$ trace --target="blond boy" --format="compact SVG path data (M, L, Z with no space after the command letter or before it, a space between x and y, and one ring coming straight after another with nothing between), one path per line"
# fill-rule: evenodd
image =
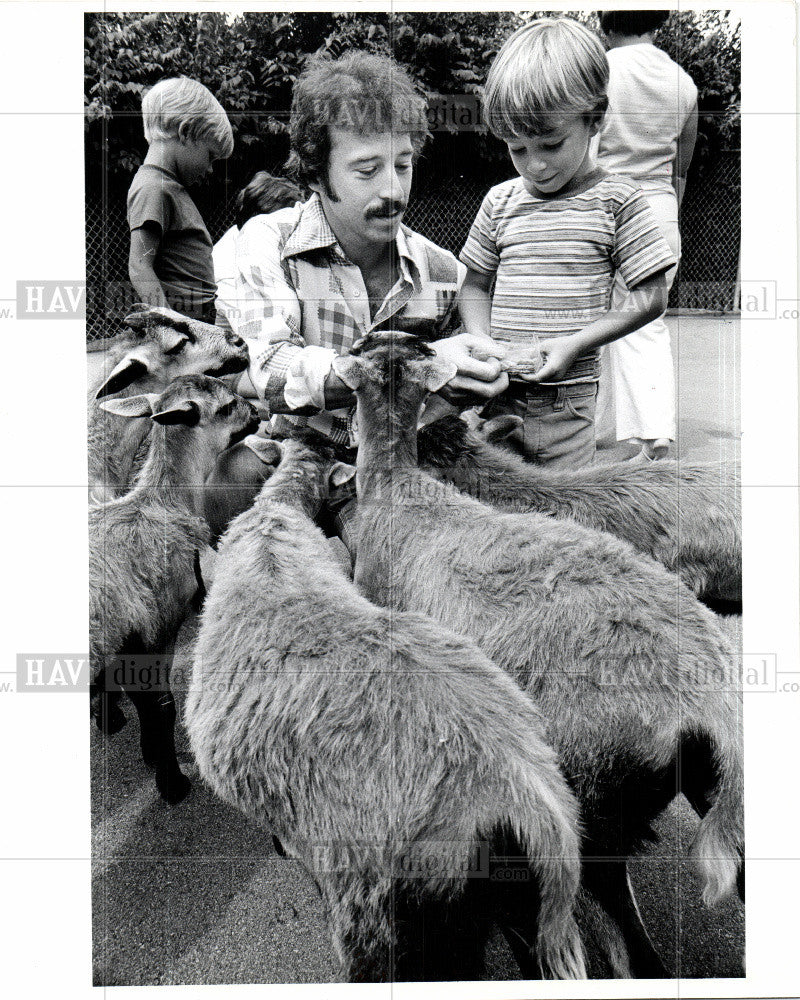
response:
M128 219L131 236L129 275L137 298L152 305L170 306L180 313L214 323L216 289L210 236L200 213L186 188L201 181L211 170L214 160L227 158L233 150L232 128L224 110L210 91L197 81L182 77L162 80L148 91L142 102L144 131L149 147L143 164L136 173L128 193Z
M575 20L561 18L530 21L507 40L491 68L485 91L485 113L491 132L505 141L518 176L489 190L459 258L469 268L458 301L467 333L492 336L521 346L539 343L545 364L535 374L491 404L491 413L512 412L524 417L524 449L540 463L556 467L575 467L591 463L595 452L594 417L601 346L635 331L666 308L665 272L676 262L643 196L629 179L611 176L597 168L590 153L590 141L597 132L607 107L608 62L598 37ZM612 286L619 271L630 292L619 308L610 308Z

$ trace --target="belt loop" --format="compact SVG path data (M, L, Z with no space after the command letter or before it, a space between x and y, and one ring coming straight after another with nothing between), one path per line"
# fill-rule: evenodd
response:
M563 385L557 387L556 397L553 406L554 411L562 411L565 407L567 387Z

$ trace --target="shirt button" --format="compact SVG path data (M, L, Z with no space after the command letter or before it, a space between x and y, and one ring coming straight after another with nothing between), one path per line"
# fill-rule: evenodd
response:
M354 296L356 297L360 297L360 290L356 289L354 291Z

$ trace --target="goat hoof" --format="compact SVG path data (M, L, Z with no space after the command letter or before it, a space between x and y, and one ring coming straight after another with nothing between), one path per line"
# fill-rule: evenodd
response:
M159 793L162 799L170 805L175 805L182 801L188 795L191 790L191 783L189 779L179 771L177 773L166 776L157 775L156 782Z

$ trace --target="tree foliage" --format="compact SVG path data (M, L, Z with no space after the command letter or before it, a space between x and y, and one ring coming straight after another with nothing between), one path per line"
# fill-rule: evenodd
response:
M161 78L184 74L198 79L217 96L230 115L237 148L226 169L228 182L241 185L255 169L278 168L288 153L286 131L293 83L309 55L323 51L335 56L352 47L390 54L407 67L425 93L478 97L497 49L524 18L512 13L246 13L235 17L219 13L95 13L85 15L85 102L87 183L95 183L103 170L110 181L126 186L146 151L139 111L143 92ZM675 12L655 41L692 75L700 91L700 134L697 153L700 169L721 147L735 148L739 142L740 34L721 11ZM510 173L503 145L481 130L460 131L456 124L445 122L438 128L418 172L429 185L462 176L493 183ZM573 12L575 16L597 28L595 13Z
M741 27L739 21L732 25L724 11L709 10L689 13L674 12L655 37L655 44L662 48L691 76L698 88L698 108L699 112L698 139L692 173L701 172L705 166L716 158L721 149L740 149L741 51Z

